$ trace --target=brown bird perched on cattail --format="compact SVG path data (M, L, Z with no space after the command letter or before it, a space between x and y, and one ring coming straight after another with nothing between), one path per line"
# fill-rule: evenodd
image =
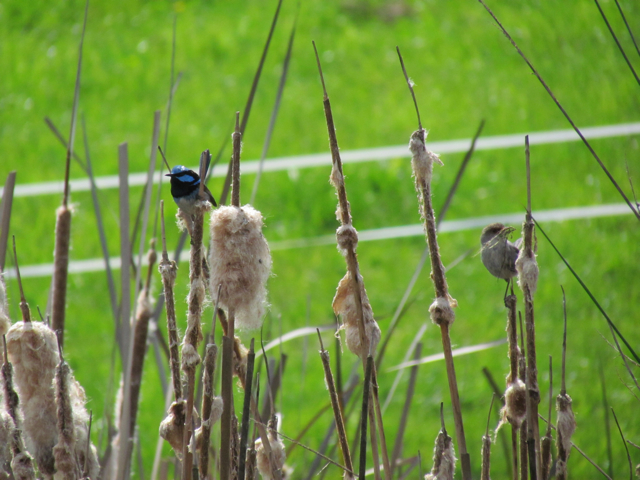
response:
M522 239L520 238L513 242L508 240L508 235L515 230L513 227L508 227L501 223L493 223L483 229L480 239L482 247L481 252L481 258L484 265L493 276L506 280L508 285L512 277L517 275L515 263L518 256Z

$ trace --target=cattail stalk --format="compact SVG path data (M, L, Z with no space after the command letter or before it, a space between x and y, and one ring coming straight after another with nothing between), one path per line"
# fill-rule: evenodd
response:
M431 472L424 477L425 480L453 480L455 469L456 458L452 439L448 434L444 425L443 404L441 403L440 415L441 419L441 429L438 434L435 443L433 459L433 466Z
M535 452L533 458L529 458L532 469L535 463L535 472L541 472L540 443L540 437L538 419L538 406L540 402L540 396L537 377L537 368L535 334L534 303L533 298L536 288L538 269L533 246L534 224L531 213L531 201L529 147L529 137L525 136L525 151L527 178L527 209L525 221L523 225L524 241L524 246L520 251L516 264L519 278L518 282L524 294L525 310L525 326L527 350L527 375L526 380L528 400L527 407L528 443L533 441Z
M175 304L174 287L177 274L177 265L175 261L169 259L166 244L166 240L164 216L164 201L161 200L162 244L163 244L162 259L158 266L159 271L161 275L163 285L164 299L166 305L167 323L167 328L169 339L169 347L170 367L172 375L172 383L174 391L174 397L176 401L182 398L182 386L180 374L180 360L178 347L180 342L177 326Z
M55 460L55 467L57 471L57 476L64 480L76 480L80 475L74 454L75 446L75 442L73 414L69 389L70 375L70 367L64 360L62 355L61 346L59 345L59 352L60 360L56 370L54 380L57 411L57 425L58 441L53 449L53 453Z
M520 474L520 480L527 480L529 468L527 448L527 433L528 429L526 415L519 429L519 436L520 444L519 442ZM520 337L521 343L521 354L519 358L518 373L519 380L523 383L526 381L526 357L524 344L523 325L521 315L519 314Z
M425 148L426 132L422 126L412 83L409 79L398 47L397 51L406 81L412 95L418 118L418 130L412 134L409 146L412 153L412 164L415 180L415 186L420 202L420 212L424 222L432 269L431 277L435 288L436 299L429 309L432 321L440 327L449 387L453 410L456 433L461 459L462 472L464 480L471 480L471 469L470 458L467 450L456 376L449 330L455 319L453 307L457 306L457 302L449 294L444 267L441 260L437 239L435 215L432 203L431 182L434 161L443 164L438 156Z
M572 399L567 393L565 379L567 327L566 300L563 288L563 302L564 324L562 352L561 386L560 393L556 399L557 421L557 437L556 442L558 457L556 465L556 478L559 480L566 480L568 476L567 464L571 449L572 444L571 439L576 427L575 417L572 410Z
M318 336L321 348L320 354L325 376L325 380L329 393L337 431L338 433L338 439L346 469L345 474L345 479L354 478L353 465L349 448L343 414L338 397L334 380L330 364L329 353L326 349L325 351L319 329L317 329Z
M181 455L183 442L185 418L184 401L182 393L182 386L180 368L180 358L178 348L180 342L177 328L174 291L174 286L177 274L177 265L175 261L169 260L166 244L166 234L164 218L164 202L161 201L162 258L158 266L163 285L164 299L166 305L167 325L169 340L169 359L174 395L174 402L170 405L167 416L160 425L160 435L170 443L176 454Z
M193 455L189 448L193 431L193 424L192 420L195 394L195 380L196 368L201 362L197 347L202 340L201 320L203 305L205 298L205 283L203 277L203 234L204 212L210 208L208 202L197 200L194 206L190 258L190 289L187 300L188 304L188 322L183 341L182 354L182 367L187 379L187 389L185 419L183 438L183 455L182 476L183 480L190 480L192 475ZM200 172L210 159L210 150L205 150L202 154L200 160ZM200 181L200 194L203 188L204 181Z
M490 468L491 442L492 444L491 437L489 434L489 425L491 417L491 413L493 405L495 398L495 393L492 397L490 408L488 416L485 434L482 438L482 448L481 453L482 457L481 474L481 480L490 480Z
M551 451L552 440L553 442L551 427L551 416L553 384L552 357L549 355L549 374L550 378L549 393L549 408L546 434L541 438L541 479L545 479L549 478L551 467L552 456Z
M136 317L133 339L133 354L131 366L130 431L133 432L136 424L140 392L145 356L146 356L149 322L153 315L153 311L149 294L151 277L151 273L155 264L157 257L155 250L155 240L152 240L150 249L147 256L148 260L148 273L145 285L139 296Z
M63 343L64 333L66 297L71 226L71 210L69 206L69 186L70 166L75 137L77 111L80 88L80 83L83 46L88 13L88 0L85 7L83 27L80 41L72 110L69 140L68 144L65 167L64 191L62 204L58 209L56 213L55 241L54 252L54 268L52 282L52 300L51 309L52 329L60 334L60 342Z
M518 345L517 325L516 316L517 297L513 294L505 297L504 302L508 312L507 335L509 349L510 369L507 379L507 390L512 385L519 382L518 371L520 352ZM525 417L519 418L513 415L506 415L506 419L509 421L511 428L511 443L513 459L512 460L512 476L514 480L518 479L518 446L517 433Z
M357 232L352 225L352 219L345 186L344 177L330 101L327 92L315 43L313 42L316 59L323 88L323 104L329 139L332 161L331 182L336 189L339 203L337 213L341 226L337 231L337 241L339 249L345 258L348 272L346 278L352 285L344 287L353 295L353 303L355 307L355 322L357 330L357 338L349 334L349 329L353 327L352 321L345 321L347 332L347 344L360 358L364 366L368 356L374 354L380 338L380 330L373 316L359 269L356 251L358 240ZM371 432L375 431L374 422L378 422L384 467L385 479L390 480L391 470L382 421L382 417L377 390L377 381L374 367L371 378L373 383L373 388L370 392L373 396ZM341 292L339 286L334 303L334 309ZM378 456L376 450L372 443L374 457ZM378 467L376 460L374 470Z
M247 358L247 365L244 386L244 399L241 430L240 434L238 477L240 479L244 479L246 467L246 456L249 433L250 410L252 390L252 386L254 367L255 356L254 345L254 340L252 337Z
M369 409L369 401L370 397L369 393L373 363L373 357L369 355L366 362L362 402L360 434L359 480L365 480L366 476L366 447L367 439L366 441L367 427L367 413Z
M231 418L233 414L233 390L232 381L234 368L233 355L233 346L235 334L235 307L228 306L228 326L222 341L222 368L221 391L224 406L221 421L220 480L230 480L231 452ZM232 175L232 206L240 208L240 155L242 138L239 122L239 112L236 112L235 130L232 137L233 143L233 148L231 169Z
M402 455L403 441L404 434L411 405L415 390L415 387L419 365L417 364L421 356L422 344L420 341L416 346L414 352L414 360L416 364L411 367L411 369L404 406L401 417L392 454L391 465L392 470L391 475L392 475L398 461Z
M10 444L13 457L11 464L14 476L18 480L35 480L36 477L32 457L26 449L22 435L22 425L19 408L19 398L13 386L13 367L8 358L6 337L3 334L4 360L1 370L3 391L4 395L5 408L11 420L11 433Z
M202 423L196 433L197 442L199 453L199 471L200 479L205 480L208 478L209 466L209 457L210 435L213 424L219 420L223 407L221 397L214 397L214 379L218 348L215 342L215 326L218 308L219 294L219 290L214 309L213 324L213 329L210 338L210 342L206 346L202 382L204 391L203 395L201 412L202 418Z

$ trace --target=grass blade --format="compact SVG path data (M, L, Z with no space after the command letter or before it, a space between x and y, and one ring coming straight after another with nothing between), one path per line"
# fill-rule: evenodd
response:
M606 16L606 15L602 9L598 0L594 0L597 7L607 27L619 50L637 82L640 86L640 79L638 75L632 65L619 41L612 28ZM622 12L621 8L619 12ZM626 25L626 18L625 23ZM635 45L635 39L634 42Z
M636 362L640 363L640 358L636 353L631 346L620 332L591 292L586 285L571 266L539 224L532 216L532 218L537 227L566 265L594 304L605 318L607 322L626 346L636 361ZM622 351L618 350L620 354L623 355Z
M563 107L559 102L551 90L532 64L520 49L512 38L491 10L487 6L483 0L478 0L491 16L498 25L504 34L520 55L543 86L549 95L581 139L606 175L630 208L638 220L640 220L640 213L636 207L635 208L617 182L610 173L594 150Z
M270 144L273 131L279 110L283 92L288 73L297 24L298 15L297 12L292 29L284 61L275 102L270 119L260 160L249 203L254 204L261 176L264 163Z

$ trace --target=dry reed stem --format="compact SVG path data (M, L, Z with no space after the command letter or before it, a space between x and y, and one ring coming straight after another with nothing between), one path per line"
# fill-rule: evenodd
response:
M246 460L246 455L249 433L250 410L255 357L254 344L254 340L252 337L247 357L247 363L244 386L244 396L242 416L242 421L240 435L238 477L243 480L245 476Z
M204 255L203 248L203 233L204 213L209 207L208 202L197 200L194 206L190 258L190 290L188 296L188 322L183 341L182 354L182 369L185 373L187 378L187 388L185 420L183 436L183 455L182 476L183 480L190 480L192 474L193 454L189 448L193 431L193 412L195 393L195 379L196 367L200 364L201 360L197 350L198 344L202 341L201 320L203 305L205 298L205 286L202 268ZM207 150L202 153L200 161L201 166L209 157L209 151Z
M209 343L206 347L203 372L203 390L204 390L201 410L202 422L201 426L196 433L199 453L199 474L201 479L208 479L209 463L209 450L211 429L215 420L212 416L212 410L214 399L214 388L213 383L218 349L216 343ZM211 337L213 342L213 334Z
M325 85L320 62L315 43L312 41L323 89L323 104L329 139L332 161L331 182L336 189L339 203L337 213L342 226L352 226L352 221L345 186L341 160L330 102ZM359 268L355 250L356 245L352 241L350 245L340 245L346 259L347 267L353 283L353 293L355 300L358 334L362 348L359 356L365 366L366 358L369 353L369 342L365 332L365 328L361 292ZM357 242L357 235L355 241Z
M257 479L257 453L254 447L247 449L246 469L245 480L253 480ZM238 480L243 480L242 478Z
M121 263L123 267L120 271L121 277L121 304L118 333L121 337L124 348L120 351L122 363L122 394L116 407L118 411L116 417L118 425L118 438L116 458L116 480L124 480L129 476L132 448L133 434L130 430L130 405L131 391L130 376L131 372L130 365L133 354L132 330L135 326L135 317L131 319L131 295L130 270L127 266L131 265L132 260L129 233L129 223L130 213L128 172L129 168L128 155L128 144L124 142L118 145L119 200L120 244Z
M518 368L520 353L517 340L517 332L516 309L517 297L514 295L508 295L505 299L505 305L508 310L507 335L509 347L510 370L507 379L507 384L513 383L518 377ZM520 426L510 422L511 426L512 467L512 479L517 480L518 476L518 452L517 431Z
M416 363L411 369L404 406L401 416L392 455L391 464L391 476L392 476L397 463L402 454L403 443L403 439L409 413L414 393L418 370L418 366ZM414 352L414 360L417 361L420 359L422 347L422 343L420 341L416 346Z
M167 318L167 328L169 339L170 365L175 400L177 401L182 398L182 388L179 363L180 361L178 346L180 342L177 326L175 305L174 286L177 274L177 265L175 261L169 260L166 245L165 227L164 218L164 202L161 200L162 242L163 245L162 258L158 266L162 279Z
M133 353L131 365L131 386L130 409L131 413L130 420L130 431L134 432L137 419L138 407L143 370L147 347L149 322L153 315L153 311L149 294L150 282L150 274L154 266L157 256L155 252L155 242L152 240L152 246L148 253L148 269L149 274L145 286L139 295L136 316L136 320L133 337Z
M317 329L318 336L321 348L320 355L325 375L325 382L330 395L331 405L334 414L334 418L338 435L338 439L345 466L349 472L345 471L344 478L349 479L353 478L353 464L349 448L343 413L338 396L330 364L329 352L324 349L319 329Z
M369 409L369 402L370 394L369 394L371 379L373 364L373 357L369 355L366 362L362 401L360 435L359 480L365 480L366 476L366 447L367 439L366 441L367 427L367 413Z
M231 441L231 418L233 414L233 390L232 383L234 366L233 365L233 346L235 315L233 308L230 308L228 314L228 326L226 334L222 337L222 365L221 394L223 401L224 408L221 419L220 477L221 480L230 480L231 452L230 453Z
M481 454L482 458L481 471L481 480L490 480L490 468L491 442L492 444L491 437L489 434L489 427L491 416L492 406L497 395L493 394L488 415L486 429L485 434L482 438L482 445Z
M519 429L519 437L520 442L519 446L520 470L520 480L527 480L529 468L527 448L527 431L528 433L527 419L525 418ZM519 358L518 372L518 376L521 382L525 382L527 377L526 372L526 357L524 345L523 325L521 315L519 314L520 337L521 343L521 354Z
M375 362L372 368L372 383L373 405L375 413L375 419L378 427L385 478L390 480L392 476L392 471L386 440L386 436L384 430L383 417L379 397L379 388L377 380L377 374Z
M4 272L7 247L8 243L13 198L16 176L16 171L12 171L8 175L3 187L3 192L0 207L0 273ZM4 277L2 277L1 282L4 282Z
M549 478L551 467L552 458L551 447L553 440L551 426L551 421L547 422L547 429L545 435L541 440L541 478L545 479ZM549 392L549 406L548 417L550 421L551 419L552 402L553 382L552 357L549 355L549 375L550 379Z
M532 219L531 212L530 168L529 155L529 137L525 136L525 154L527 177L527 209L525 221L523 225L524 243L516 263L519 274L519 284L524 293L525 311L525 326L527 350L527 373L526 382L528 398L527 412L528 436L528 443L533 439L535 450L535 472L541 472L541 460L540 437L538 419L538 406L540 402L540 396L537 377L537 367L535 333L534 302L533 297L535 289L535 281L531 281L527 272L535 270L535 276L537 281L537 267L534 250L533 241L535 224ZM532 267L521 267L529 263Z
M13 381L13 367L8 358L6 338L3 334L4 360L1 370L5 408L10 418L10 445L13 458L11 462L11 466L14 475L17 480L34 480L36 477L32 457L26 449L22 434L22 424L19 407L19 398L14 388Z
M70 370L69 365L65 362L60 349L60 361L56 369L54 380L57 411L57 424L58 442L53 448L53 454L55 459L56 477L65 480L75 480L79 478L80 472L74 454L75 442L73 414L69 389L70 375Z
M356 251L358 239L356 230L352 227L352 219L348 202L341 159L330 102L327 92L315 43L313 42L316 59L323 88L323 104L332 158L332 169L330 179L332 184L336 189L339 203L337 212L341 225L336 234L339 251L344 255L347 265L348 275L351 281L351 290L356 308L357 342L352 336L351 344L359 344L354 348L349 344L350 349L359 356L365 366L365 358L375 353L375 349L379 341L380 331L374 318L367 298L363 280L360 274ZM391 470L382 421L382 417L377 389L375 366L371 378L374 384L371 411L371 432L375 435L375 421L378 421L384 466L385 478L390 480ZM377 472L378 467L375 437L371 437L374 457L374 468ZM370 318L365 313L370 313Z
M448 381L454 416L455 429L460 453L462 470L464 480L471 480L471 468L470 459L467 449L452 351L449 329L455 318L453 308L458 304L449 294L444 267L441 260L437 239L435 215L433 208L431 194L431 182L433 162L440 160L437 156L426 149L426 131L421 128L412 134L410 144L415 182L415 187L420 197L421 214L424 221L426 237L429 248L432 270L431 277L435 287L436 299L429 309L432 321L440 327Z

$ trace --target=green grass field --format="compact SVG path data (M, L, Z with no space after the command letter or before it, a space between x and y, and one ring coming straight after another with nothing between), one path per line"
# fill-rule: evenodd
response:
M290 71L268 157L328 152L322 97L311 41L318 45L342 150L404 144L416 126L415 112L394 49L399 45L415 86L423 122L431 141L471 137L482 119L487 120L483 136L570 128L561 113L479 3L472 1L339 0L302 2ZM203 148L216 152L230 133L234 113L243 109L277 3L253 0L245 2L95 2L90 5L84 52L79 112L85 119L95 175L117 175L117 145L128 141L131 172L147 171L154 109L162 109L163 131L170 80L172 21L177 13L176 71L183 73L172 107L167 153L170 163L195 165ZM63 179L65 152L42 120L47 115L68 136L83 9L83 2L10 2L0 3L0 181L16 169L18 185ZM573 0L551 2L527 1L489 4L579 127L635 122L640 118L640 89L615 46L594 4ZM539 282L536 297L537 350L543 398L539 411L547 417L548 356L553 355L554 396L558 394L562 335L562 286L566 289L568 318L567 386L579 424L573 440L604 468L609 469L599 369L603 369L609 403L615 410L626 438L640 444L638 394L615 350L605 321L542 235L538 235ZM631 215L542 225L632 345L638 348L638 259L640 236L637 220ZM265 321L265 341L300 326L332 324L331 300L346 266L334 246L273 251L273 276L269 282L270 312ZM113 390L109 391L114 332L104 272L70 275L64 352L90 400L88 406L99 419L114 408ZM314 237L334 233L336 202L327 167L263 174L255 205L264 214L268 241ZM467 346L504 338L503 282L490 277L479 260L479 229L439 235L445 266L470 249L473 253L447 273L450 290L459 303L452 332L454 346ZM623 201L582 143L571 142L531 148L533 210L617 203ZM408 158L344 166L355 227L360 230L420 223ZM451 220L524 211L526 196L523 148L476 151L446 218ZM361 242L358 254L369 297L384 333L426 244L423 237ZM288 358L281 400L282 431L293 437L327 401L315 337L283 345ZM506 345L456 359L466 434L475 476L479 478L480 446L492 392L480 370L486 365L501 384L508 367ZM444 400L447 425L454 432L444 363L421 366L404 447L405 457L422 452L424 472L430 468L440 402ZM243 160L259 159L297 6L284 2L243 141ZM52 262L57 194L14 199L11 232L16 238L21 266ZM381 394L385 398L395 375L385 370L399 363L420 324L430 322L423 340L423 355L441 352L440 334L427 317L434 291L426 268L414 289L409 307L392 339L379 377ZM146 364L139 421L139 434L146 479L150 474L159 423L164 414L159 372L150 349ZM631 196L625 162L637 189L640 173L637 135L596 140L591 144L627 194ZM71 193L76 210L72 227L72 261L101 257L101 251L89 192ZM106 190L100 194L111 254L118 255L118 191ZM434 175L434 204L441 206L463 156L448 153ZM636 70L640 63L613 1L601 2ZM32 310L46 305L50 278L29 278L23 283ZM394 439L406 389L406 375L385 416L387 439ZM627 476L626 449L612 426L613 471L616 477ZM572 478L598 478L598 473L574 450L569 465ZM304 478L313 457L298 447L287 462L295 468L295 478ZM327 412L302 441L317 449L332 419ZM620 1L634 32L640 37L640 3ZM492 459L494 478L507 478L509 469L498 445ZM188 267L180 264L177 301L186 297ZM12 315L19 318L17 283L8 282ZM175 206L164 188L167 224L172 225ZM247 202L255 176L243 176L243 199ZM345 377L355 359L346 349L342 359ZM96 444L106 423L100 419L92 434ZM223 184L217 177L208 185L217 197ZM137 207L142 188L133 188L130 201ZM177 228L168 229L169 246L177 243ZM84 176L75 162L71 169L72 179ZM75 148L84 158L80 129ZM328 467L328 479L340 475L336 467ZM630 450L635 463L640 462L640 451ZM348 423L353 436L356 415ZM184 329L186 302L180 320Z

